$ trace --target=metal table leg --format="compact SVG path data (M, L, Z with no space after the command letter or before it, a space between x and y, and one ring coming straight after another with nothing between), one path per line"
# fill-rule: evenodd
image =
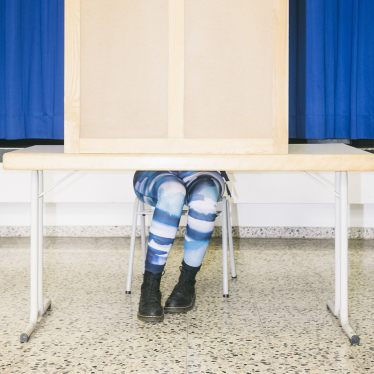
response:
M340 320L343 329L349 338L352 345L359 345L359 337L352 328L349 323L348 310L348 172L335 172L335 186L336 192L340 193L340 198L335 197L335 284L335 302L329 300L327 304L328 309Z
M341 235L340 231L341 222L340 207L340 172L335 172L335 190L339 195L339 196L335 196L335 302L328 300L328 307L331 312L337 317L339 316L340 308L341 307L340 302L341 293L340 284L341 277L340 273L341 263Z
M31 230L30 234L31 240L31 258L30 281L30 319L25 331L21 334L20 339L21 343L28 342L31 334L34 330L41 317L43 316L46 310L50 309L51 303L50 299L43 299L43 196L39 197L43 188L43 171L31 171Z

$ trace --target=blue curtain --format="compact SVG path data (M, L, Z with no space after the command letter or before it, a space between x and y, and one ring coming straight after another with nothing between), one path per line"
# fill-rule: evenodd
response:
M370 139L374 138L374 0L290 0L290 138L319 139L333 138Z
M0 139L9 139L37 138L52 139L63 139L63 97L64 77L63 73L64 53L64 0L0 0Z
M341 138L374 138L374 0L290 0L290 137L308 139ZM13 139L32 138L63 139L63 46L64 0L0 0L0 138Z

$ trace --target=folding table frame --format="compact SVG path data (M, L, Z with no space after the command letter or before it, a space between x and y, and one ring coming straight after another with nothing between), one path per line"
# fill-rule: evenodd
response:
M359 337L352 328L349 323L348 310L348 173L339 171L335 173L335 191L333 191L322 183L317 180L316 181L335 194L335 302L328 300L327 307L340 321L343 329L349 338L352 345L359 345ZM51 300L48 298L44 299L43 292L43 198L44 194L76 172L71 173L47 190L43 192L43 170L35 170L31 172L31 264L30 297L30 319L29 323L20 337L20 342L27 342L39 321L44 316L45 312L51 308ZM226 260L226 272L227 270L227 258Z

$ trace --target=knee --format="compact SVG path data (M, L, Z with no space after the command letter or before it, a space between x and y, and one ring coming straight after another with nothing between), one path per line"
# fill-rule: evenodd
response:
M172 215L180 216L185 202L186 193L186 189L184 183L176 177L168 177L161 183L158 189L158 198L157 207L162 210L167 212Z
M214 222L216 218L217 205L218 197L218 190L214 180L210 178L206 178L195 185L189 196L188 207L189 205L189 216L196 219L200 221ZM209 228L206 227L207 230L211 230L211 228L208 224Z
M158 199L165 199L169 198L174 195L183 196L183 198L185 197L186 193L186 189L184 184L179 178L172 176L164 178L158 189Z
M190 199L195 200L195 199L200 200L205 197L209 199L205 199L208 204L209 200L212 204L217 202L219 198L219 193L220 189L217 182L213 178L209 177L204 177L198 179L190 189L189 194Z

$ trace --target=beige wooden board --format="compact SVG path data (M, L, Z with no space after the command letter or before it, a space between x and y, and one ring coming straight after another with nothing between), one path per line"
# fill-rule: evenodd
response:
M169 58L168 79L169 83L168 100L168 138L184 138L184 0L169 0Z
M249 1L245 0L185 0L185 137L190 138L217 138L224 139L273 138L273 42L274 0Z
M274 0L274 36L273 67L273 89L274 103L273 112L274 116L273 121L273 128L274 154L285 154L288 146L289 131L288 126L288 115L289 105L288 101L289 93L289 75L288 71L289 61L289 50L288 46L289 40L289 17L288 0Z
M64 79L64 125L65 147L65 152L70 153L79 153L80 127L80 0L65 0L65 49L64 64L65 68Z
M168 0L89 0L81 0L81 138L163 138L168 136L168 34L169 4Z
M63 146L37 146L5 154L3 158L4 169L9 170L130 170L194 170L198 171L211 170L242 171L374 171L374 155L346 145L338 144L330 144L328 145L289 145L289 154L285 155L227 155L223 156L203 155L180 156L176 155L142 155L120 154L64 154Z
M288 0L114 0L109 2L105 0L65 0L65 153L76 153L243 154L287 154L288 137Z
M181 138L167 139L102 139L82 138L80 141L80 153L121 153L123 149L127 153L141 153L178 154L186 155L191 154L269 154L269 149L273 149L273 140L271 139L185 139Z

